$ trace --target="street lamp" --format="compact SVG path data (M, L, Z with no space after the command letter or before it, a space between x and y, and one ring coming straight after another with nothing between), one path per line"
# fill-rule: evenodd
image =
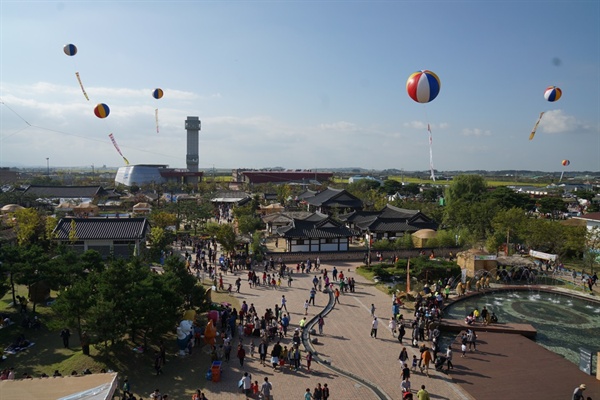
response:
M49 157L46 157L47 165L47 175L49 178L50 173L49 172Z

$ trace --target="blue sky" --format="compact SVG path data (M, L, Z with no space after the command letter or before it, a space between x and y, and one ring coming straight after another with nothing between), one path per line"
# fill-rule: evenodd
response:
M0 1L0 166L46 165L46 157L54 167L124 164L107 135L112 132L122 151L132 164L156 163L185 168L186 134L183 123L188 115L201 117L200 168L272 167L311 168L361 167L371 169L395 168L410 171L429 170L428 123L432 129L434 166L438 171L516 169L562 171L562 159L572 161L566 171L600 171L600 2L596 1L257 1L135 1L19 2ZM406 80L412 72L428 68L441 78L440 96L428 104L415 103L406 93ZM560 86L564 96L552 104L542 97L546 86ZM112 112L106 120L94 117L93 107L100 102L108 104ZM61 51L66 43L76 44L79 53L70 58ZM541 111L546 111L533 141L527 139ZM78 71L91 101L85 100L74 75ZM157 101L150 94L157 87L164 89L164 97ZM155 108L159 108L159 134L155 122Z

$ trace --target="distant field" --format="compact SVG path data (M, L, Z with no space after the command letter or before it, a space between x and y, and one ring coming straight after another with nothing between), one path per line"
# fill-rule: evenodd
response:
M503 186L528 186L543 187L547 186L551 182L538 182L540 181L533 182L529 180L517 181L519 180L504 181L500 180L486 179L487 184L492 187ZM430 179L422 179L417 177L397 176L389 176L388 178L399 182L423 184L429 184L448 185L453 181L449 180L436 180L435 182ZM335 183L347 184L349 179L345 178L334 177L332 180Z

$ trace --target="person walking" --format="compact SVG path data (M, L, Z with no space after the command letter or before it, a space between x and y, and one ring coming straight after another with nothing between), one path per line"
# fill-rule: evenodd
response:
M334 295L335 299L334 304L341 304L339 300L340 292L338 288L336 288L334 292Z
M392 332L392 336L395 337L397 326L396 319L393 317L392 317L389 322L389 324L388 326L391 332Z
M246 354L245 350L242 344L240 343L238 346L237 356L239 360L240 364L240 367L243 367L244 361Z
M375 312L376 308L374 304L371 304L370 313L371 313L371 317L375 317Z
M247 400L251 397L251 386L252 384L251 377L248 372L245 372L241 380L241 386L245 395Z
M373 321L372 322L371 337L376 338L377 338L377 334L378 324L379 323L377 317L374 317Z
M401 321L399 324L398 335L398 341L402 343L404 337L406 332L404 325Z
M422 353L421 358L422 363L421 366L421 371L422 373L424 369L428 378L429 376L429 364L432 360L432 357L430 351L426 347Z
M315 305L315 301L316 293L317 292L315 288L311 288L309 298L309 303L312 303L313 307Z
M268 377L265 377L259 393L263 395L264 399L265 400L271 400L272 398L271 394L272 388L272 384L268 381Z
M322 315L320 313L317 322L318 327L319 331L319 335L323 335L324 319Z
M575 389L573 393L572 400L584 400L584 396L583 393L586 389L586 385L584 384L582 384L575 388Z
M304 396L304 400L313 400L314 398L311 392L310 388L306 388Z
M318 383L316 387L314 388L313 393L313 399L316 400L322 400L323 393L323 389L321 385L321 383Z
M312 364L313 355L311 351L308 351L308 353L306 355L307 371L310 372L311 362Z
M304 307L305 311L305 315L309 314L308 313L309 304L309 300L305 300Z
M281 309L285 309L287 313L288 312L289 314L289 312L286 305L287 301L284 294L283 296L282 294L281 301Z
M403 366L406 364L406 363L408 359L408 355L406 347L403 347L399 355L399 359L402 367Z
M425 388L425 385L422 385L420 390L417 392L417 396L418 400L430 400L430 397L428 392Z
M258 348L260 361L262 366L265 366L266 358L268 351L268 344L263 340L259 345L259 350Z
M330 392L327 383L325 383L323 387L323 400L328 400L330 396Z
M452 349L450 345L449 345L447 350L446 352L447 368L446 372L450 371L449 370L449 369L453 369L452 358Z
M64 328L61 332L60 335L62 339L64 347L65 348L69 348L69 339L71 335L70 331L68 328Z

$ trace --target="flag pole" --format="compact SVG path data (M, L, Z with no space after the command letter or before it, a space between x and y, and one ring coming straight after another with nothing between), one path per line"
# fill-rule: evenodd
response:
M406 291L407 293L410 292L410 256L408 259L407 265L407 269L406 280L407 278L406 287Z

